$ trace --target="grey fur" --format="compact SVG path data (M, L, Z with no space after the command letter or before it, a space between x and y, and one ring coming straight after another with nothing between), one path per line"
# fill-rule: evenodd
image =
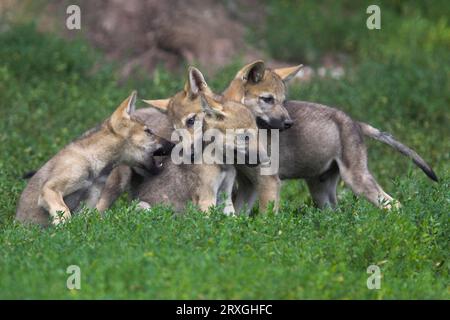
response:
M423 170L426 175L431 179L438 182L438 177L430 166L426 163L424 159L413 150L408 147L395 139L390 133L383 132L373 127L368 124L362 122L358 122L362 130L363 134L374 139L389 145L404 155L412 159L412 160L419 168Z
M281 179L305 179L314 201L321 208L328 206L335 207L337 203L336 188L339 175L355 194L365 196L372 204L384 206L380 202L393 200L379 185L369 170L367 164L367 153L364 141L364 135L388 144L409 157L432 179L437 182L437 178L430 166L414 151L392 138L389 134L383 133L367 124L353 121L350 117L340 110L316 103L301 101L288 101L285 106L294 122L294 126L290 129L280 133L280 168L279 175Z

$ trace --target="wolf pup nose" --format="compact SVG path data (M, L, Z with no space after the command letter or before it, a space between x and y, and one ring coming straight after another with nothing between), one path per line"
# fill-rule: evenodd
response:
M284 121L284 129L288 129L291 128L292 124L293 126L294 121L289 119L288 119Z

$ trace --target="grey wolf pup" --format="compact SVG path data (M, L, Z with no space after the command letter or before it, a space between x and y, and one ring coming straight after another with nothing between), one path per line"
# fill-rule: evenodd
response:
M366 123L355 121L340 110L316 103L301 101L286 101L286 83L295 76L302 66L274 69L267 69L263 61L256 61L243 67L237 74L223 94L224 98L240 102L247 106L256 117L259 126L265 128L285 129L292 126L292 128L281 132L279 144L280 179L305 179L314 202L320 209L329 206L334 208L337 204L336 189L340 176L347 186L351 188L356 195L362 196L377 206L389 209L394 205L399 207L399 203L384 191L368 169L366 148L363 137L369 137L389 145L412 160L432 180L439 181L433 170L416 152L395 139L388 133L382 132ZM260 186L254 172L250 170L237 173L238 189L235 202L236 211L246 204L251 207ZM276 195L275 190L266 194ZM273 196L272 201L278 200Z

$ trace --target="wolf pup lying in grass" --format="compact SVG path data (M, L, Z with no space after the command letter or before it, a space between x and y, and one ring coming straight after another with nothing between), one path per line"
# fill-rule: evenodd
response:
M280 133L279 150L279 175L281 179L305 179L314 202L320 209L329 206L334 208L337 204L336 189L339 176L355 194L363 196L372 203L380 207L389 209L394 205L400 205L382 189L368 169L366 148L363 137L366 136L387 144L408 157L432 180L437 181L437 177L432 168L414 151L396 140L389 134L381 131L365 123L355 121L340 110L316 103L301 101L285 101L286 83L300 70L301 66L277 69L266 69L263 61L255 61L242 68L224 92L223 97L245 104L257 117L258 125L263 128L285 128L285 123L279 123L280 112L274 113L274 110L280 110L280 104L288 111L287 119L293 119L293 127ZM244 203L251 207L257 187L254 171L247 170L246 174L237 173L238 189L235 205L238 211Z
M71 211L75 211L83 200L88 207L95 208L107 177L115 166L125 164L145 169L152 163L151 158L154 154L163 154L168 153L173 145L168 141L153 134L150 128L134 118L133 114L135 110L136 92L133 92L116 110L113 114L98 127L87 132L78 139L68 145L47 162L30 180L20 198L16 214L16 220L27 223L35 223L45 226L50 224L50 217L54 226L71 218Z

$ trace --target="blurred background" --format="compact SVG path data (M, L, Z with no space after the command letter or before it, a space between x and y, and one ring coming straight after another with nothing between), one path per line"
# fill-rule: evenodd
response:
M340 108L356 119L364 121L390 132L422 154L436 169L438 175L446 177L449 169L450 37L450 4L447 0L423 1L349 1L227 0L219 1L197 0L188 1L128 0L86 1L0 0L0 144L0 171L7 177L0 184L0 192L10 215L24 182L15 180L23 171L37 168L66 143L104 118L135 87L144 98L166 98L182 88L187 64L194 64L204 71L212 88L219 92L224 89L241 66L256 59L265 59L270 67L279 67L303 63L306 67L289 87L289 98L318 102ZM428 183L420 171L392 150L377 143L368 142L370 149L370 167L389 192L398 181L393 177L410 175ZM302 181L286 186L285 198L294 208L309 202L307 193ZM367 7L376 3L381 9L381 30L369 30L366 25ZM67 30L67 6L77 4L81 10L81 30ZM405 191L400 197L413 194Z
M252 0L192 0L188 1L176 0L163 1L153 0L106 0L102 1L72 0L0 0L0 8L3 30L9 24L20 24L33 23L37 31L54 34L69 40L82 39L99 51L110 61L118 62L120 78L127 78L142 71L151 75L157 67L161 66L170 71L183 71L186 64L195 64L213 74L238 59L245 61L264 59L273 65L288 65L294 63L302 63L308 66L299 77L307 80L314 75L328 75L338 78L345 74L345 63L355 63L368 56L373 57L387 51L404 56L399 50L416 50L422 47L429 52L441 45L443 50L448 49L449 38L448 29L449 6L446 0L437 0L432 3L417 0L371 1L342 0L338 1ZM369 30L366 26L367 15L366 10L370 4L376 4L381 8L382 30ZM66 27L67 7L74 4L81 8L81 30L70 30Z

